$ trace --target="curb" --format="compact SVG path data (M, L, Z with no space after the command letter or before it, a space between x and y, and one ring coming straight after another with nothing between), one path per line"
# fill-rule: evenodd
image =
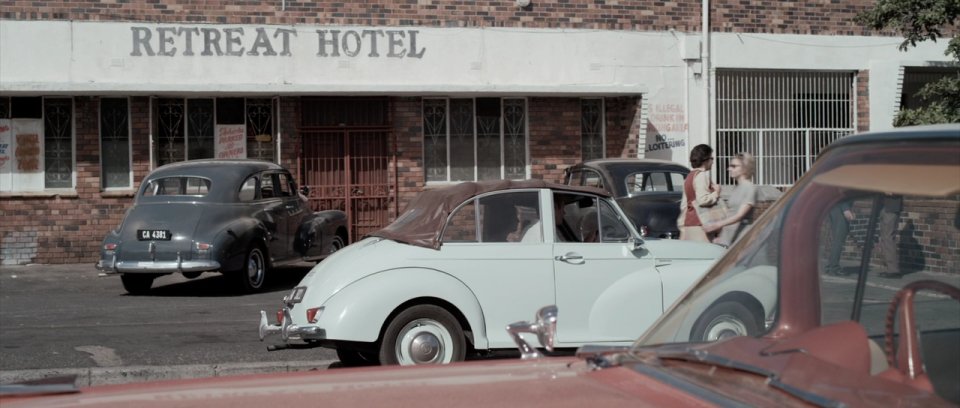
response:
M290 372L325 369L338 360L321 360L319 361L243 363L236 363L160 366L139 366L41 369L29 370L8 370L0 371L0 384L11 384L28 381L56 377L75 376L75 386L81 387L149 381L231 376L235 375L265 373Z

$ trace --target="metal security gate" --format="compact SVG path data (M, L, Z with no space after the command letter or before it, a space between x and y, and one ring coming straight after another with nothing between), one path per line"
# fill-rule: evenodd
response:
M333 209L345 211L347 215L351 242L386 225L391 214L391 200L388 176L389 156L388 145L389 131L381 129L325 130L301 130L302 148L300 162L303 185L310 188L309 199L311 207L316 211Z
M734 182L727 173L727 167L731 158L741 151L751 153L757 158L755 183L783 187L790 186L808 170L822 149L835 140L856 130L856 90L855 73L849 72L739 70L718 70L716 78L716 104L715 127L717 136L715 169L720 183L729 184Z

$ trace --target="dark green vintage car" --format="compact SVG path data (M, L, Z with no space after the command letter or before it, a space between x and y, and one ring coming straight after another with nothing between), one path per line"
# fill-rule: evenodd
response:
M290 172L275 163L253 160L197 160L170 164L157 168L144 179L132 206L119 226L105 237L97 267L101 272L120 274L125 289L132 295L148 291L156 277L178 272L189 278L195 278L203 272L220 272L232 275L245 291L256 291L262 288L269 268L302 261L318 261L346 245L348 238L345 213L337 210L314 212L300 193Z

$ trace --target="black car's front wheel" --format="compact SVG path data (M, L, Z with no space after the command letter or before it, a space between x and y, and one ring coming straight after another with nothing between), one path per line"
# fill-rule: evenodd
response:
M154 280L158 276L153 274L133 273L121 273L121 280L124 288L129 294L136 295L146 294L150 289Z
M263 288L267 272L267 265L265 253L259 246L254 245L248 250L243 264L239 271L235 272L235 277L239 282L242 290L249 292L256 292Z

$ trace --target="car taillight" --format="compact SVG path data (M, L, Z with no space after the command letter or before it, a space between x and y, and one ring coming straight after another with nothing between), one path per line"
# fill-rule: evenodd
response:
M279 325L281 325L283 320L283 316L284 316L283 310L278 310L276 316L278 326Z
M307 321L310 323L316 323L317 321L317 316L323 311L324 307L316 307L318 308L313 308L307 309L306 313Z
M648 228L646 225L642 225L641 227L640 225L640 231L639 231L642 237L644 237L648 236L649 232Z
M108 243L104 245L104 249L108 251L113 251L117 248L117 244L115 243Z
M208 243L198 242L196 244L198 251L208 251L212 246L212 245Z

